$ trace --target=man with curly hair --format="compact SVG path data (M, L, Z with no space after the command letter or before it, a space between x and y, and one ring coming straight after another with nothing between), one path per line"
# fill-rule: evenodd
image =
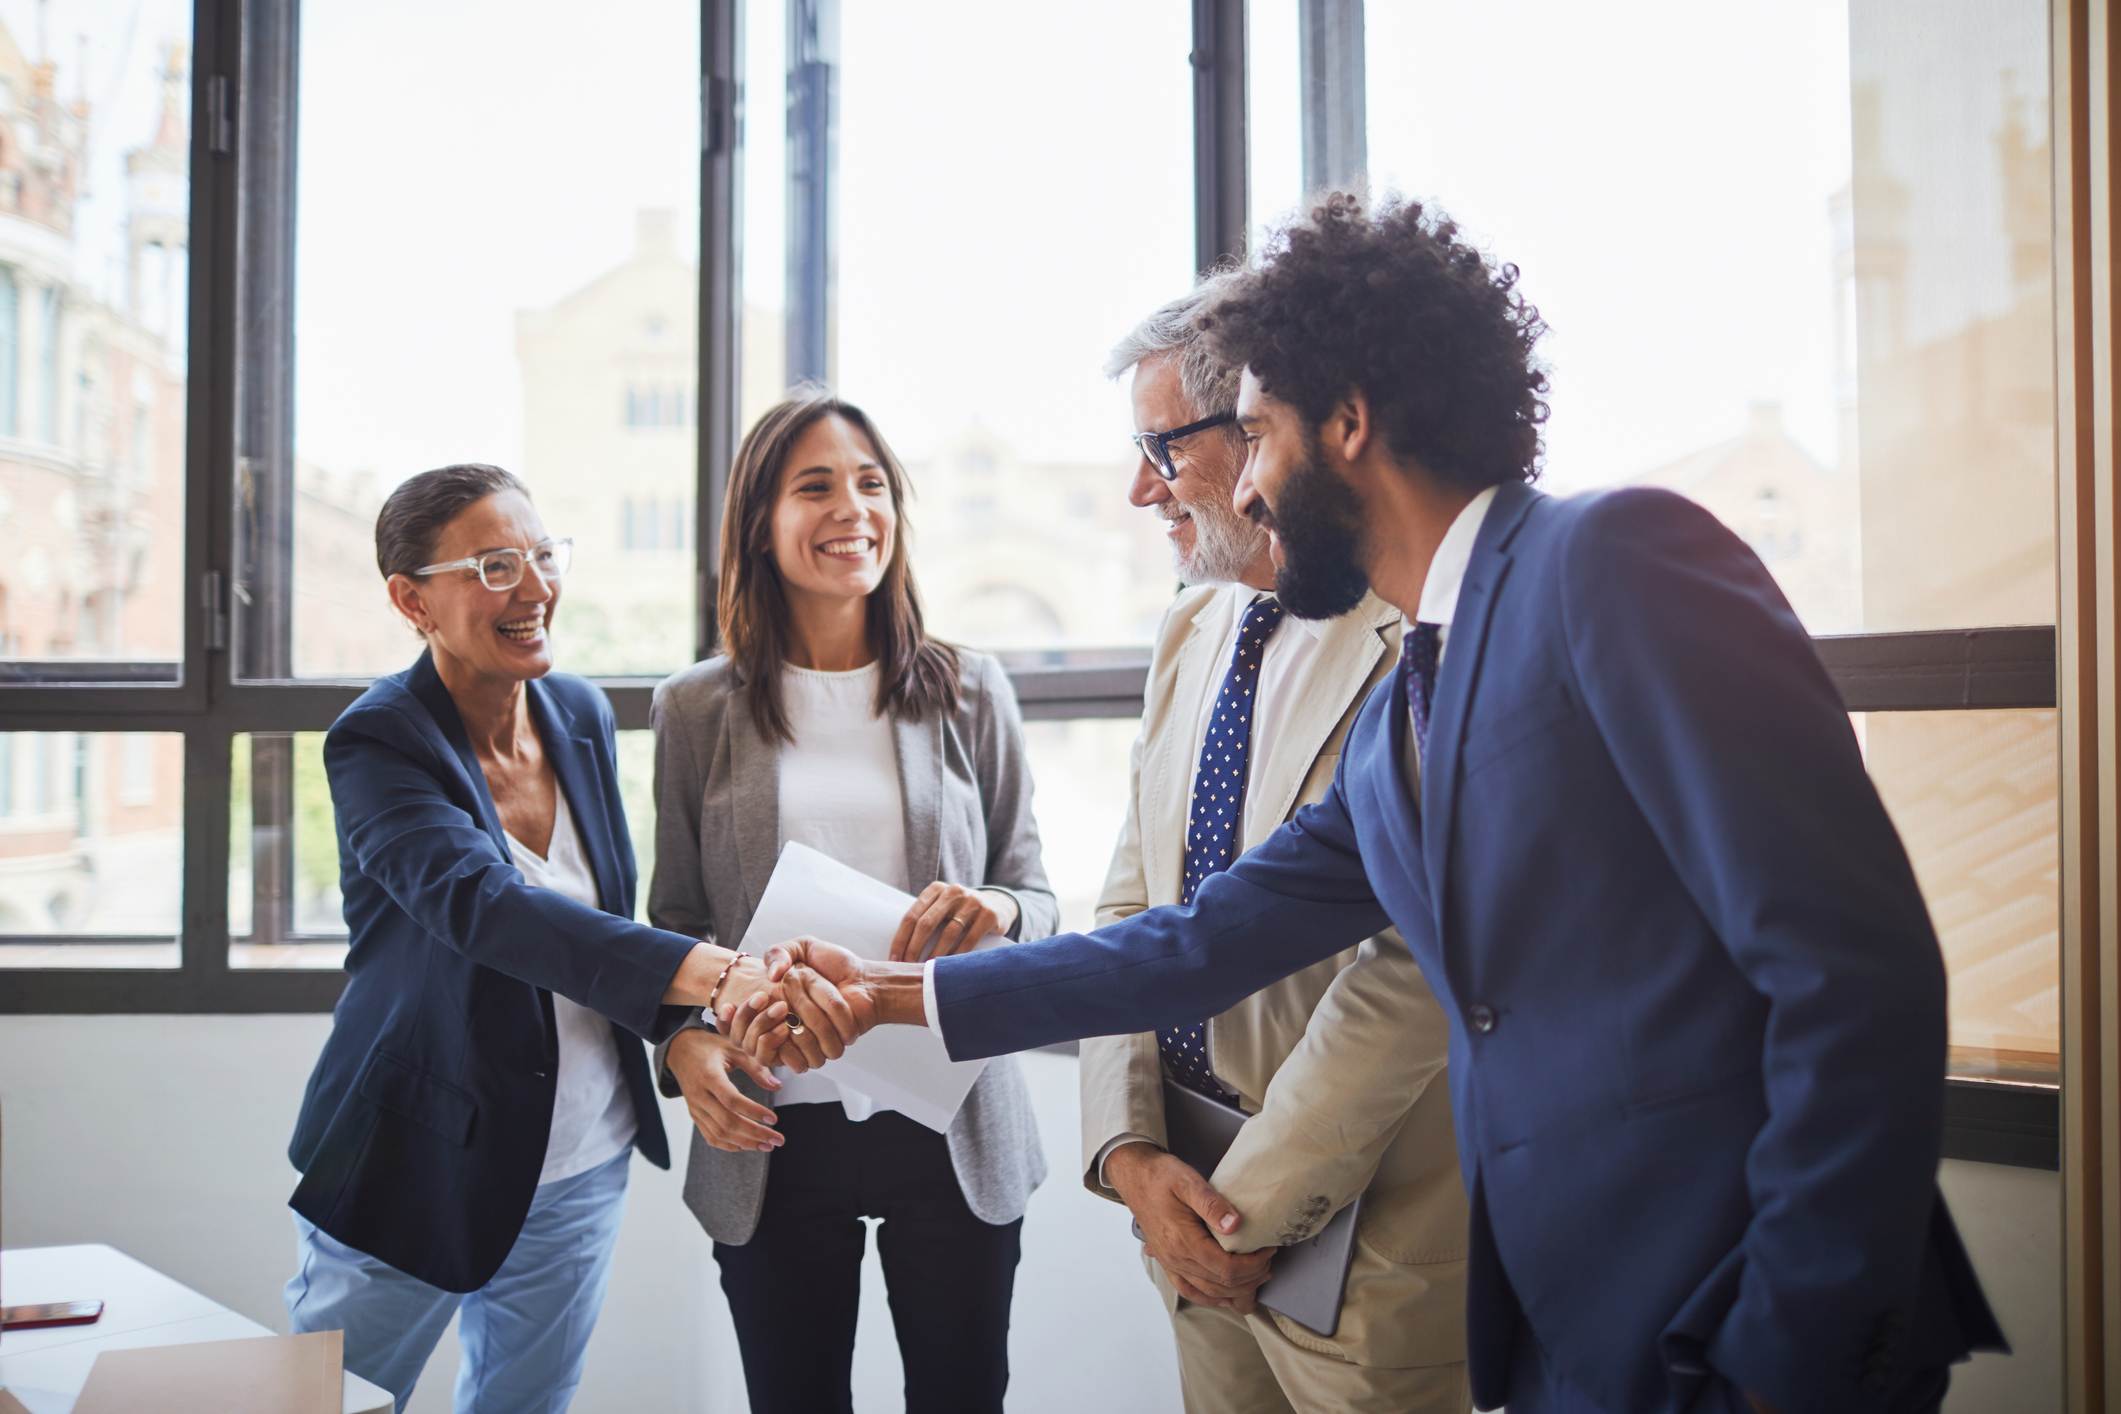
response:
M1237 412L1249 453L1233 502L1272 534L1280 599L1294 615L1337 615L1370 590L1406 615L1401 664L1358 714L1328 794L1199 889L1189 907L1152 909L1092 933L893 971L809 948L862 1020L927 1021L958 1058L1158 1025L1214 1010L1393 922L1452 1020L1448 1071L1471 1210L1467 1340L1475 1403L1534 1411L1936 1410L1957 1359L2004 1343L1937 1188L1946 1035L1942 957L1905 853L1867 775L1843 705L1808 638L1757 557L1707 513L1675 494L1638 488L1562 500L1535 492L1546 379L1533 350L1544 327L1507 266L1492 266L1439 214L1338 196L1297 224L1203 319L1210 347L1244 369Z
M1085 1185L1132 1210L1147 1270L1171 1320L1185 1411L1207 1414L1463 1414L1469 1406L1464 1327L1467 1206L1455 1151L1445 1062L1449 1022L1404 942L1387 930L1190 1025L1084 1041L1079 1054ZM1347 732L1370 692L1397 664L1400 614L1373 596L1333 620L1296 620L1278 604L1269 535L1232 505L1244 451L1234 423L1241 369L1209 354L1196 317L1235 277L1221 272L1141 321L1111 354L1107 375L1129 374L1138 456L1127 499L1164 522L1180 590L1155 637L1120 834L1096 909L1099 923L1190 898L1202 881L1329 789ZM1290 1247L1308 1241L1360 1194L1356 1244L1336 1319L1304 1324L1254 1297ZM1199 1094L1249 1115L1217 1163L1197 1169L1184 1152L1182 1115ZM1234 1211L1242 1224L1224 1235L1215 1222Z

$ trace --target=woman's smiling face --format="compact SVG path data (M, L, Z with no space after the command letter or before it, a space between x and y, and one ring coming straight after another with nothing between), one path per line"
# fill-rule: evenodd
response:
M770 552L789 594L839 599L867 597L881 582L894 550L897 515L890 482L877 451L859 429L834 413L818 418L796 438L783 464L771 525Z
M409 582L416 587L410 601L416 626L420 627L437 657L449 657L483 677L523 681L543 676L555 666L549 632L562 593L559 578L546 578L526 564L521 582L509 591L487 590L474 570L449 570ZM503 491L484 497L457 514L435 539L434 562L443 563L505 547L528 551L547 539L543 523L529 500L515 491Z

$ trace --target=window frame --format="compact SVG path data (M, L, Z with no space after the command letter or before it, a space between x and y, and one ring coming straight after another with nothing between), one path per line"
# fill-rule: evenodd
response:
M325 730L367 685L357 681L244 681L228 602L238 569L237 477L283 517L291 513L291 489L264 480L274 459L291 479L293 208L300 7L266 0L197 0L193 7L190 251L182 576L187 602L174 681L163 663L0 664L0 702L9 732L171 732L185 743L178 965L169 969L61 968L0 971L0 1015L293 1013L330 1010L344 983L340 970L232 968L228 891L233 753L237 737L251 734L254 749L280 735ZM700 234L695 432L695 654L712 653L722 493L737 444L742 0L701 0ZM2057 707L2057 630L2049 625L1817 637L1819 651L1852 713ZM1191 0L1196 256L1201 269L1243 251L1248 227L1246 66L1247 0ZM1300 0L1307 52L1303 76L1306 161L1333 168L1361 160L1363 125L1343 111L1362 94L1362 0ZM1002 658L1028 719L1138 716L1150 658L1146 647L1109 652L1022 652ZM1947 1091L1951 1152L1990 1161L2057 1167L2057 1090L2050 1086L1952 1080ZM622 730L647 729L654 678L600 678ZM253 828L289 822L291 797L253 771ZM299 942L283 890L277 911L255 906L251 942ZM278 457L242 457L257 446L280 449ZM778 93L756 111L778 113Z

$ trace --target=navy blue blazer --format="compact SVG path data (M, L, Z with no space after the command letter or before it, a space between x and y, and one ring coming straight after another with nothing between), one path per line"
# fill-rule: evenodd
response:
M1468 1351L1476 1403L1502 1402L1521 1315L1560 1374L1609 1411L1684 1410L1716 1374L1788 1411L1872 1408L1907 1375L2003 1343L1934 1181L1941 1145L1946 1019L1942 957L1904 851L1867 775L1844 706L1807 637L1758 559L1710 515L1677 495L1634 489L1564 501L1516 484L1501 489L1480 529L1441 667L1418 803L1403 766L1410 723L1396 674L1359 711L1330 793L1202 888L1190 909L1158 908L1093 933L942 960L935 973L941 1028L952 1055L971 1058L1086 1035L1131 1033L1207 1014L1394 923L1452 1019L1449 1073L1472 1215Z
M557 1042L551 994L556 992L613 1019L621 1074L637 1113L636 1148L661 1168L670 1154L640 1038L662 1039L688 1014L660 1000L696 939L632 922L637 870L618 790L613 716L601 691L581 679L556 673L528 683L529 708L594 870L602 911L523 881L455 705L426 653L408 670L379 680L334 723L323 748L336 816L344 912L350 935L346 986L304 1097L288 1154L302 1176L290 1205L330 1236L446 1291L481 1288L500 1267L523 1225L543 1164L556 1088Z

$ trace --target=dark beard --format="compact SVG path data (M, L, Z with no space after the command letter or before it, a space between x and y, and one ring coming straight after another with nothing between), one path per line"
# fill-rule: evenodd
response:
M1303 619L1331 619L1355 608L1370 587L1362 564L1363 530L1360 505L1353 493L1326 467L1315 432L1306 436L1305 461L1288 477L1269 519L1283 551L1276 575L1276 593L1287 611Z

